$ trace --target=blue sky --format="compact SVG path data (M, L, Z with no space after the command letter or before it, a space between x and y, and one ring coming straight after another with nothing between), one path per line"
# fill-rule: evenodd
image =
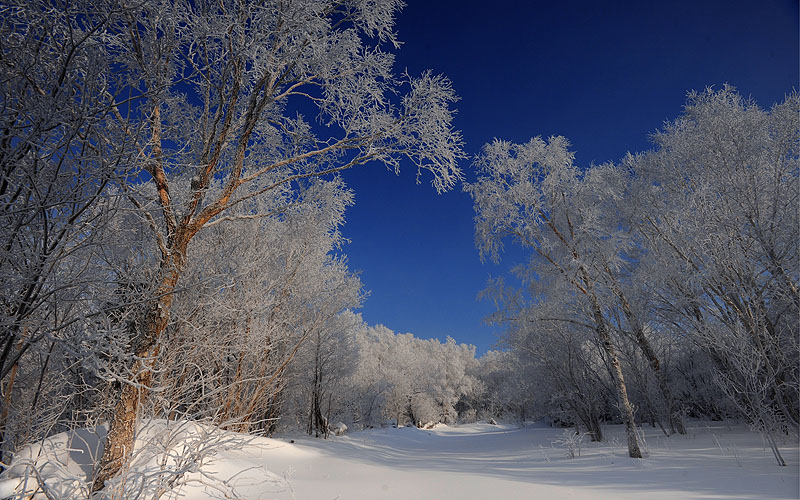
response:
M449 76L460 98L455 124L462 132L470 157L495 137L522 143L534 136L564 135L571 141L579 166L618 160L626 153L650 148L649 134L680 113L688 90L729 84L767 108L798 86L798 0L739 0L564 2L407 0L409 5L398 16L396 29L404 45L397 54L396 71L407 68L412 75L428 69ZM457 341L474 344L482 354L497 341L496 331L482 322L493 310L493 304L476 300L490 276L502 275L524 255L512 248L500 264L481 263L473 242L473 211L471 201L459 188L438 196L425 176L420 186L415 183L415 170L408 164L398 177L375 164L347 172L344 178L356 193L356 205L349 209L344 234L352 241L344 250L370 295L360 313L369 324L381 323L398 332L409 332L423 338L453 336ZM461 162L468 179L473 178L469 159Z

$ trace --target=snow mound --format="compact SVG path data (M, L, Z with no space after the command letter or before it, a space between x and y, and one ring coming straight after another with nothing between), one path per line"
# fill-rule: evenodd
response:
M347 425L342 422L339 422L331 426L331 430L336 436L340 436L344 435L347 431L348 429Z
M129 467L117 477L107 483L103 491L93 496L92 500L102 500L106 498L154 498L161 494L161 498L177 498L186 489L199 489L210 495L206 498L240 498L239 490L257 488L265 492L278 493L289 490L285 478L266 469L263 463L264 452L281 449L284 455L297 458L309 454L280 441L221 430L211 425L184 421L151 420L139 425L134 451ZM95 466L101 455L107 429L104 425L93 428L73 430L52 436L39 443L28 446L15 455L9 468L0 477L0 498L43 500L88 498Z

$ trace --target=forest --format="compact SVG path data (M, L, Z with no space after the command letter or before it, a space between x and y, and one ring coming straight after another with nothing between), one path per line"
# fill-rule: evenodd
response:
M400 43L393 28L400 0L290 1L183 0L97 1L16 0L3 2L0 20L0 464L4 470L25 447L59 433L105 425L108 432L85 494L119 489L141 422L159 419L195 423L254 436L301 432L319 438L384 426L428 428L485 421L522 422L539 419L603 443L605 425L623 425L627 457L645 457L637 428L651 427L666 436L686 434L689 420L739 421L761 435L777 465L786 465L781 443L796 441L800 430L800 205L800 94L788 93L783 101L763 107L728 86L689 93L684 108L651 135L653 148L599 165L577 165L568 138L537 136L521 144L496 138L471 158L453 121L457 96L447 76L398 73L392 62ZM497 278L479 293L497 306L489 321L504 332L495 349L477 357L475 346L420 337L365 322L357 311L367 297L358 274L349 269L342 230L355 195L339 173L349 169L413 169L438 191L464 190L474 202L476 259L500 260L509 245L524 250L513 279Z

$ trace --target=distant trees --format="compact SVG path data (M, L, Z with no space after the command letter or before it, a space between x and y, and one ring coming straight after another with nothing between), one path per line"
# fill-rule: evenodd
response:
M476 390L466 396L464 403L467 407L463 420L468 421L472 420L497 418L520 421L539 418L536 407L537 401L546 397L546 391L549 381L538 375L531 359L519 351L510 349L489 351L477 359L478 364L471 373L477 380Z
M482 387L478 379L479 369L474 346L459 344L449 337L444 343L434 339L419 339L410 334L398 334L382 325L370 326L364 323L360 316L345 310L329 320L303 343L286 371L281 392L282 405L281 418L276 427L284 429L301 429L316 437L328 437L332 425L342 421L349 428L361 429L386 424L423 426L440 423L453 424L466 420L475 420L476 413L470 403L480 400Z
M371 426L387 419L395 421L397 425L422 425L430 423L456 423L460 417L457 407L460 402L474 395L480 386L475 374L476 366L475 347L457 343L450 337L443 343L435 339L419 339L410 334L396 334L381 325L361 329L356 337L359 354L357 365L350 382L351 393L358 394L362 402L353 406L353 422Z
M599 392L585 389L611 375L620 412L628 430L629 455L640 456L633 427L636 420L630 394L630 379L634 380L639 404L654 419L665 418L670 430L682 431L681 415L690 409L674 396L675 378L695 385L700 380L687 370L697 366L698 348L712 365L716 386L754 427L764 432L780 464L784 464L773 435L798 432L798 228L798 95L793 94L767 112L744 100L732 88L691 94L683 115L654 136L655 150L624 159L621 165L606 164L582 170L574 166L566 139L558 137L517 145L498 140L486 146L476 162L479 179L466 187L476 203L476 242L482 254L496 258L508 238L531 250L531 261L518 271L527 288L523 293L497 289L501 308L496 319L508 325L507 344L520 355L531 356L541 364L536 376L551 377L563 391L557 407L569 407L575 418L593 432L600 428L593 422L607 405L586 395ZM715 396L708 404L720 407Z

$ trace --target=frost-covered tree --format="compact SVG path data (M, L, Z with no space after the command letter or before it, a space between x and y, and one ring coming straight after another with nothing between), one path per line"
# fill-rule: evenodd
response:
M397 334L387 329L375 331L381 350L379 357L381 364L381 369L389 383L384 395L383 402L384 417L394 420L398 427L403 425L409 420L412 426L417 424L421 415L423 395L429 385L430 381L426 373L428 366L422 364L419 360L418 354L414 349L417 345L412 334ZM427 406L428 414L432 408Z
M483 253L495 257L507 237L532 250L533 259L518 270L528 298L499 290L501 309L497 317L509 327L506 340L516 352L526 349L551 365L542 369L577 388L583 385L573 368L587 365L593 343L616 383L617 400L635 402L644 418L657 419L662 412L679 432L681 413L719 417L741 415L765 435L779 464L784 463L777 445L779 436L796 435L798 428L798 234L798 95L793 94L767 112L726 86L722 90L691 94L683 115L654 135L655 150L625 158L620 166L609 164L578 171L561 137L515 145L499 141L487 146L478 161L479 180L467 188L476 200L477 241ZM631 435L633 423L632 405L620 404ZM579 331L594 332L588 343L569 341ZM583 410L573 407L578 420Z
M642 457L635 430L634 410L630 402L619 356L612 337L612 326L609 320L609 305L613 303L613 290L605 279L621 267L627 242L623 231L609 231L602 201L619 196L614 180L616 173L611 166L594 167L589 173L582 173L574 163L565 138L554 137L546 141L536 137L526 144L517 145L498 140L485 146L476 163L478 178L476 182L465 187L475 201L476 219L476 243L483 254L497 259L506 238L512 238L534 253L530 275L544 274L569 285L582 304L584 323L591 325L591 331L604 352L612 374L621 415L626 427L629 455L635 458Z
M289 366L289 380L286 392L291 394L285 398L293 400L296 426L302 426L307 433L319 437L327 437L331 430L329 424L348 419L347 408L352 396L348 391L348 380L355 370L360 352L357 347L355 339L356 331L363 323L360 317L348 310L331 318L313 331L298 353L297 358Z
M68 2L28 0L3 2L0 23L0 161L0 351L0 385L2 396L0 419L0 459L6 447L4 438L6 418L16 405L15 380L43 388L53 353L60 353L81 337L75 325L90 315L91 283L98 280L87 264L97 252L97 233L106 223L114 203L105 190L112 175L135 154L109 114L112 105L122 97L112 75L113 50L107 42L114 37L114 27L120 16L96 7L97 2L83 1ZM31 395L26 404L42 401ZM38 381L25 380L25 376L38 377ZM23 412L30 414L30 405Z
M342 241L339 229L352 196L339 179L330 181L314 180L306 189L314 192L316 202L301 204L286 210L281 217L243 219L213 226L199 235L191 250L196 265L189 265L184 276L185 291L177 294L173 309L174 323L165 334L160 373L155 380L163 389L152 399L166 408L174 408L176 404L186 400L184 418L207 417L226 427L243 431L270 431L281 414L282 392L287 382L287 372L314 369L306 363L304 342L326 339L339 312L360 304L360 282L348 272L344 260L331 255ZM259 213L269 210L269 197L251 200L251 208Z
M459 403L481 389L479 382L475 375L477 369L476 346L465 344L459 344L451 337L447 337L445 342L429 341L433 353L432 360L435 360L438 371L435 381L437 382L429 393L433 400L437 411L436 421L447 424L453 424L458 422L461 416L458 409Z
M648 209L639 211L638 229L650 240L649 251L661 272L649 279L657 294L664 324L680 335L686 334L708 357L716 372L714 379L756 429L765 432L779 463L783 461L775 444L774 433L797 432L800 419L798 392L798 315L800 311L798 239L798 159L800 98L794 93L768 111L743 98L731 87L691 94L683 115L655 135L655 150L626 159L628 167L635 170L642 181L640 195Z
M120 468L130 453L139 403L147 398L159 363L160 342L170 323L175 291L191 259L190 243L205 226L237 217L274 216L283 211L231 215L230 210L266 193L283 199L283 207L312 202L302 187L307 180L369 162L380 162L396 170L402 157L432 173L435 188L448 189L461 177L456 162L461 155L459 135L451 128L453 92L448 79L428 73L418 78L392 75L392 54L383 50L400 46L392 29L400 1L320 1L268 2L147 0L127 9L123 23L108 41L117 55L113 72L127 99L115 101L111 111L128 136L136 141L137 162L126 165L126 180L121 187L151 230L160 255L149 310L131 347L131 381L122 385L94 488L99 489Z
M389 329L382 325L370 326L363 322L359 315L355 315L360 321L354 330L354 341L357 357L351 374L344 382L345 392L348 396L343 404L346 413L342 420L348 425L353 424L364 428L383 423L383 404L387 391L391 385L389 374L385 370L384 361L386 353L384 343L380 341L392 333Z
M548 381L542 380L531 367L530 358L514 348L507 350L490 350L477 360L479 364L473 372L480 384L470 396L471 404L475 409L475 418L481 419L500 418L509 418L524 422L526 419L539 417L535 404L545 391L540 390L540 385L547 385Z
M594 441L601 441L603 437L601 422L608 419L615 393L613 377L606 365L603 350L591 334L594 325L587 323L579 311L582 305L571 298L568 288L560 285L561 293L551 293L559 289L559 285L554 282L547 297L540 297L535 306L520 306L512 301L505 302L502 309L503 323L506 328L503 344L509 347L517 358L524 375L533 379L526 383L536 402L535 412L563 425L573 425L577 428L584 427Z

